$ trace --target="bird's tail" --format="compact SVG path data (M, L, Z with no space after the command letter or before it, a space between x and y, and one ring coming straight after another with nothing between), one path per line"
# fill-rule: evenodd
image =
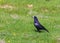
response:
M49 32L46 28L45 31Z

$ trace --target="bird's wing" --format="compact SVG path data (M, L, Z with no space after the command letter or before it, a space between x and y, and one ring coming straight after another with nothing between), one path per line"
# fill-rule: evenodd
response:
M48 32L49 32L43 25L39 24L41 28L42 29L47 31Z
M38 28L42 29L42 27L39 23L35 23L35 26Z

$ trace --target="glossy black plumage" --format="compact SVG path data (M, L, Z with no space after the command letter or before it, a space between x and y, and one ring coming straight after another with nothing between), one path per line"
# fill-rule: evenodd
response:
M39 33L41 30L45 30L45 31L49 32L44 26L40 24L37 17L36 16L32 17L34 18L34 25Z

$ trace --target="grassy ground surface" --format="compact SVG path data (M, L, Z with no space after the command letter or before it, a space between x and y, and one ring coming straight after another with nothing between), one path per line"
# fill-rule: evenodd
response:
M48 0L50 1L46 0L0 0L0 40L2 40L0 43L2 43L3 40L3 43L5 42L6 43L60 43L59 39L60 41L60 0ZM32 16L35 16L33 15L37 16L41 24L45 26L49 31L49 33L45 32L43 32L39 33L34 31L35 29L34 25L33 24L33 20Z

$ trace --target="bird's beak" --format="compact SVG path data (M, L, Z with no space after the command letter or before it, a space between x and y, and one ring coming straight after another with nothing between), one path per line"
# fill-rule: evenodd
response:
M34 18L34 16L31 17Z

